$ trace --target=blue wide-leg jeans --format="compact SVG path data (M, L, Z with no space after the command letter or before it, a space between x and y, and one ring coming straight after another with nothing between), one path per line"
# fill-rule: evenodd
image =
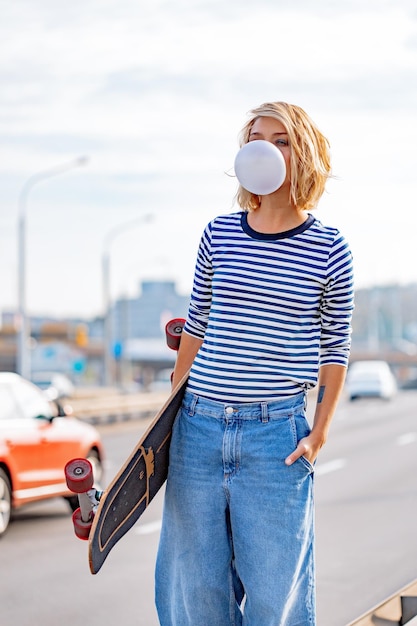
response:
M295 448L298 441L311 431L305 416L303 393L273 402L230 404L209 400L187 392L175 423L171 443L169 472L166 488L162 529L156 567L156 603L161 626L315 626L315 614L313 466L303 456L291 466L286 466L284 460Z

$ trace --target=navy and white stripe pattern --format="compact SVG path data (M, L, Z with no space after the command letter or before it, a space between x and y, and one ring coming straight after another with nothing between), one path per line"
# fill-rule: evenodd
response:
M199 246L193 287L185 332L204 340L191 369L188 390L199 395L227 402L262 401L295 394L316 384L319 364L347 364L349 355L353 301L353 278L351 253L346 242L337 229L324 226L310 214L300 227L280 234L263 234L253 231L247 223L247 213L239 212L215 218L205 229Z

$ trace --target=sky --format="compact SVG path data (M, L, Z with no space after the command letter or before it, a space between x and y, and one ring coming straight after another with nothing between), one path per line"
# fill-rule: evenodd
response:
M330 141L334 174L314 215L324 223L338 227L349 242L354 256L356 287L417 282L416 244L417 46L417 8L414 0L291 0L131 0L0 0L0 312L16 309L18 300L18 214L22 203L26 227L26 304L29 315L92 317L103 313L103 256L110 260L110 299L138 296L143 280L174 280L181 295L190 293L198 243L205 224L217 215L235 211L234 197L238 185L232 168L238 148L238 135L250 109L266 101L284 100L304 107ZM23 204L24 190L29 180L30 189Z

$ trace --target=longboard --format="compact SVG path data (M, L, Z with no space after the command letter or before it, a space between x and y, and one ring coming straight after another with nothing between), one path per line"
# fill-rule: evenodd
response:
M137 521L167 479L169 456L169 449L173 425L182 402L188 378L188 372L175 388L142 437L127 460L101 497L99 504L94 517L89 537L89 562L91 574L97 574L111 550L116 544Z

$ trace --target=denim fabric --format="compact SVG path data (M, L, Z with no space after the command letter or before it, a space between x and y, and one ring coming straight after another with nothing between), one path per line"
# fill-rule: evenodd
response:
M234 404L211 401L187 392L174 426L170 455L170 464L165 497L163 521L156 568L156 603L161 626L315 626L315 612L313 466L303 457L288 467L283 461L295 448L299 440L310 432L304 409L304 393L271 402Z

